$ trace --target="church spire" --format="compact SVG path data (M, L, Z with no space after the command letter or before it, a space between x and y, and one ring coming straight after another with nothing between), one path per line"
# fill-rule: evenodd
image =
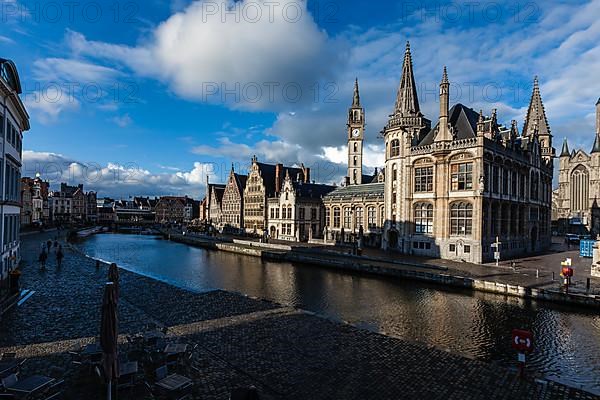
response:
M567 138L564 138L562 149L560 156L561 157L570 157L570 153L569 151Z
M547 136L551 136L551 134L540 92L538 78L536 75L534 78L532 94L523 129L523 136L533 136L536 131L540 137Z
M360 107L360 98L359 89L358 78L355 79L354 91L352 107Z
M404 58L401 82L397 94L397 98L395 106L395 114L402 116L414 116L420 114L420 110L413 71L411 51L410 50L410 44L407 40Z

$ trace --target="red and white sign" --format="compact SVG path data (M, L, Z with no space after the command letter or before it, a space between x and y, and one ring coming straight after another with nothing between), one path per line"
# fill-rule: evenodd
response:
M531 352L533 349L533 334L529 331L517 329L512 330L512 347L520 352Z

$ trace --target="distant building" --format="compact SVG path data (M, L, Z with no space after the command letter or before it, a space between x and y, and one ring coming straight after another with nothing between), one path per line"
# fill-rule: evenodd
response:
M565 138L559 160L559 184L556 193L554 214L557 228L560 233L600 234L600 98L596 104L596 128L594 144L589 154L581 148L570 152L566 137Z
M244 225L244 217L243 213L244 209L244 189L246 185L247 176L237 174L234 170L233 164L232 166L227 183L223 192L221 205L222 211L222 217L219 226L219 228L227 230L231 229L236 230L240 230Z
M222 201L225 189L225 185L211 184L208 187L210 188L208 215L208 220L207 222L217 227L221 227L223 222L222 205Z
M20 97L22 91L19 76L15 65L12 61L0 58L0 133L3 139L3 144L0 151L1 163L0 184L2 200L0 204L0 221L2 222L0 240L0 303L8 293L9 275L16 267L21 259L20 250L21 201L20 196L21 182L22 148L23 132L30 130L29 116Z
M184 222L189 223L197 219L199 219L200 215L200 202L186 196L185 198L184 215Z
M155 208L155 220L156 222L168 224L173 223L183 223L185 214L186 197L164 196L159 198L159 200Z
M136 197L132 200L117 200L113 202L114 220L117 223L129 223L133 224L150 223L155 222L155 215L151 208L149 199Z
M97 202L97 193L92 191L85 194L85 208L86 206L85 217L86 221L90 223L98 223Z
M38 225L49 223L49 208L48 203L49 183L38 177L34 178L24 177L21 180L21 199L22 203L21 218L21 226Z
M310 183L310 169L303 166L299 168L291 167L285 167L281 164L272 165L259 162L254 155L244 190L243 211L243 225L246 232L251 233L262 234L267 226L267 199L279 195L284 178L288 173L292 181L297 181L306 183Z
M116 222L116 214L114 209L115 205L115 201L110 198L102 198L97 200L97 219L99 224L108 225L112 224L112 223Z
M49 198L49 202L50 214L51 220L55 223L70 223L73 221L72 196L67 192L58 191L50 192Z
M279 196L268 199L268 229L270 238L293 241L308 241L322 236L325 220L323 201L323 196L335 190L334 186L309 183L305 183L301 181L293 181L287 171Z

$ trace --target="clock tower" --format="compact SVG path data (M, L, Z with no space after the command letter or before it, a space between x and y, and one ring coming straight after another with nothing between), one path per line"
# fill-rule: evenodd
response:
M351 185L357 185L362 183L363 144L365 123L364 110L360 104L360 100L358 82L356 78L354 89L353 103L349 109L348 124L348 168L347 183Z

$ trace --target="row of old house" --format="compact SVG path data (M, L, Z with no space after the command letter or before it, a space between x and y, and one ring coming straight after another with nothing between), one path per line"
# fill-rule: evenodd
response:
M50 184L39 177L34 178L25 177L21 179L21 226L36 226L62 224L70 224L151 223L188 223L200 217L200 202L188 197L167 196L151 198L147 197L135 197L125 200L119 200L108 198L97 198L97 193L93 191L84 192L84 185L71 186L65 183L61 183L60 190L50 190Z
M294 241L306 241L315 238L321 238L325 235L326 217L324 202L327 195L336 190L336 186L315 183L310 176L310 169L302 165L298 167L289 167L282 164L269 164L260 162L254 155L247 173L237 173L232 166L226 183L210 183L207 178L207 192L201 206L202 218L214 228L221 232L255 234L269 237L275 239Z

